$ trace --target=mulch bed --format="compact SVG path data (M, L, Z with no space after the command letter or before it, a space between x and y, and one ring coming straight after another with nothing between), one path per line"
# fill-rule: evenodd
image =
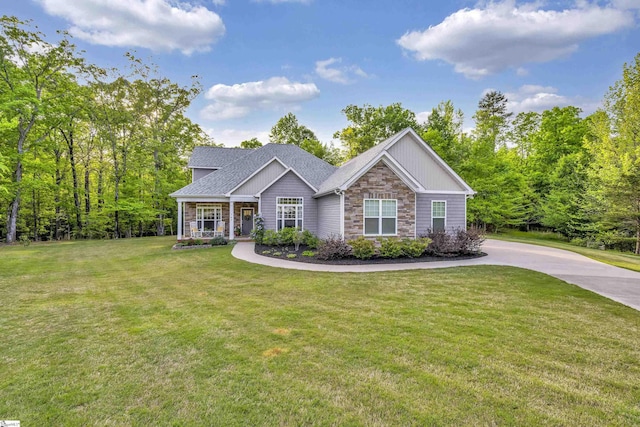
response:
M293 246L287 247L278 247L261 245L255 244L255 253L262 256L299 262L318 264L341 265L356 265L379 264L398 264L427 262L450 261L455 261L479 258L488 255L483 252L477 254L453 256L430 256L426 255L416 258L408 258L404 257L391 259L374 257L368 260L363 260L352 257L332 260L323 260L319 259L315 256L311 257L302 255L303 251L311 250L301 245L297 252ZM287 254L296 254L296 258L287 258ZM273 251L283 253L279 256L273 255ZM272 253L264 254L267 249ZM311 251L317 252L315 249Z

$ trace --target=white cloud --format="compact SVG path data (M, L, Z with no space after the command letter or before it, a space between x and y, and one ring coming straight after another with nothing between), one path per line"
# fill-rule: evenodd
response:
M269 143L269 131L267 130L260 131L254 130L219 129L207 128L202 129L211 137L213 138L216 143L221 143L227 147L235 147L239 146L241 142L255 137L264 144Z
M226 0L212 0L212 4L214 4L216 6L222 6L226 5Z
M426 111L420 112L416 114L416 119L418 123L422 123L423 124L427 122L429 120L428 119L432 113L431 109L430 111Z
M557 88L548 86L530 85L523 85L515 92L510 92L504 93L508 100L507 107L514 114L531 111L540 112L556 107L562 107L572 105L581 108L584 113L588 114L594 111L599 107L599 103L582 97L570 97L558 94Z
M297 104L317 97L320 92L314 83L308 83L290 82L286 77L275 77L262 81L249 82L232 85L217 84L211 87L205 94L205 98L210 99L213 103L204 108L200 113L202 117L211 120L223 120L242 117L248 115L251 111L263 109L271 109L280 107L295 108Z
M205 51L225 33L225 27L220 17L215 13L202 6L168 0L84 0L80 1L58 0L37 0L48 14L62 17L71 23L69 31L72 35L93 44L126 47L141 47L159 51L169 51L178 50L185 54L190 54L197 51Z
M317 61L316 64L315 71L318 76L322 78L336 83L347 84L355 82L354 76L366 78L368 74L364 72L361 68L355 65L335 67L335 65L343 63L341 58L330 58L326 60Z
M627 9L639 2L632 0L619 0L620 6L611 5L603 7L587 1L577 2L575 8L559 11L542 9L539 3L516 4L515 0L506 1L484 3L472 9L462 9L448 16L439 24L422 31L409 31L396 41L401 47L414 54L417 60L442 60L453 65L456 72L464 74L468 78L476 79L510 68L517 68L524 64L545 62L569 55L577 49L580 43L590 38L612 33L635 25L634 12Z

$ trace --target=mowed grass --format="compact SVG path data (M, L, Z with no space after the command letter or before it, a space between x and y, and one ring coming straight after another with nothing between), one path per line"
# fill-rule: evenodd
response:
M18 419L26 426L63 425L370 425L640 425L640 312L542 274L508 267L485 266L371 274L311 273L257 266L233 259L230 247L172 251L170 237L110 241L74 242L0 248L0 419Z
M487 237L494 239L539 245L568 250L574 252L604 263L631 270L640 272L640 255L636 255L632 253L621 252L614 250L603 250L592 248L588 248L571 244L567 242L560 240L555 233L525 232L511 230L507 232L496 234L491 234Z

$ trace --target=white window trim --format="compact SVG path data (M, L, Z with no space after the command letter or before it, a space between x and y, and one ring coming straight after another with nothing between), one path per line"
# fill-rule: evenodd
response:
M431 203L431 230L434 231L434 226L433 222L434 218L444 218L444 229L446 232L447 224L447 201L445 200L432 200ZM434 217L434 203L444 203L445 210L444 217Z
M363 201L363 207L362 205L363 213L363 218L362 233L364 237L371 236L397 236L398 224L398 203L397 199L377 199L365 198ZM379 206L378 225L378 230L381 232L377 234L365 234L365 223L367 218L375 218L373 217L367 217L365 213L365 208L366 202L371 200L378 201ZM389 201L395 201L395 229L393 234L382 234L382 218L390 218L392 217L382 215L382 200Z
M299 218L301 224L300 231L304 231L304 197L300 197L296 196L292 197L282 196L278 196L276 199L276 210L275 214L276 226L276 232L286 227L279 228L278 222L281 220L278 217L278 211L281 206L297 206L295 207L301 206L302 208L301 216L302 217L298 218L298 211L296 208L296 218L295 220L297 225ZM293 205L285 203L286 204L279 203L280 199L300 199L302 203L298 205L298 204ZM282 219L284 222L284 217Z
M222 208L222 204L216 203L196 203L196 224L199 231L204 231L204 218L199 217L199 212L202 212L202 209L206 208L213 209L219 209L220 213L220 220L215 221L214 230L218 226L217 222L224 221L223 216Z

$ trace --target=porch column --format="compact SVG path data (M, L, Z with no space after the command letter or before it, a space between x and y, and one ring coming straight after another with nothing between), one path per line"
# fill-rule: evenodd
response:
M183 202L179 201L178 204L178 209L177 236L177 240L182 240L183 236Z
M233 240L235 238L234 233L234 202L230 200L229 204L230 208L230 212L229 217L230 215L229 222L229 240Z

